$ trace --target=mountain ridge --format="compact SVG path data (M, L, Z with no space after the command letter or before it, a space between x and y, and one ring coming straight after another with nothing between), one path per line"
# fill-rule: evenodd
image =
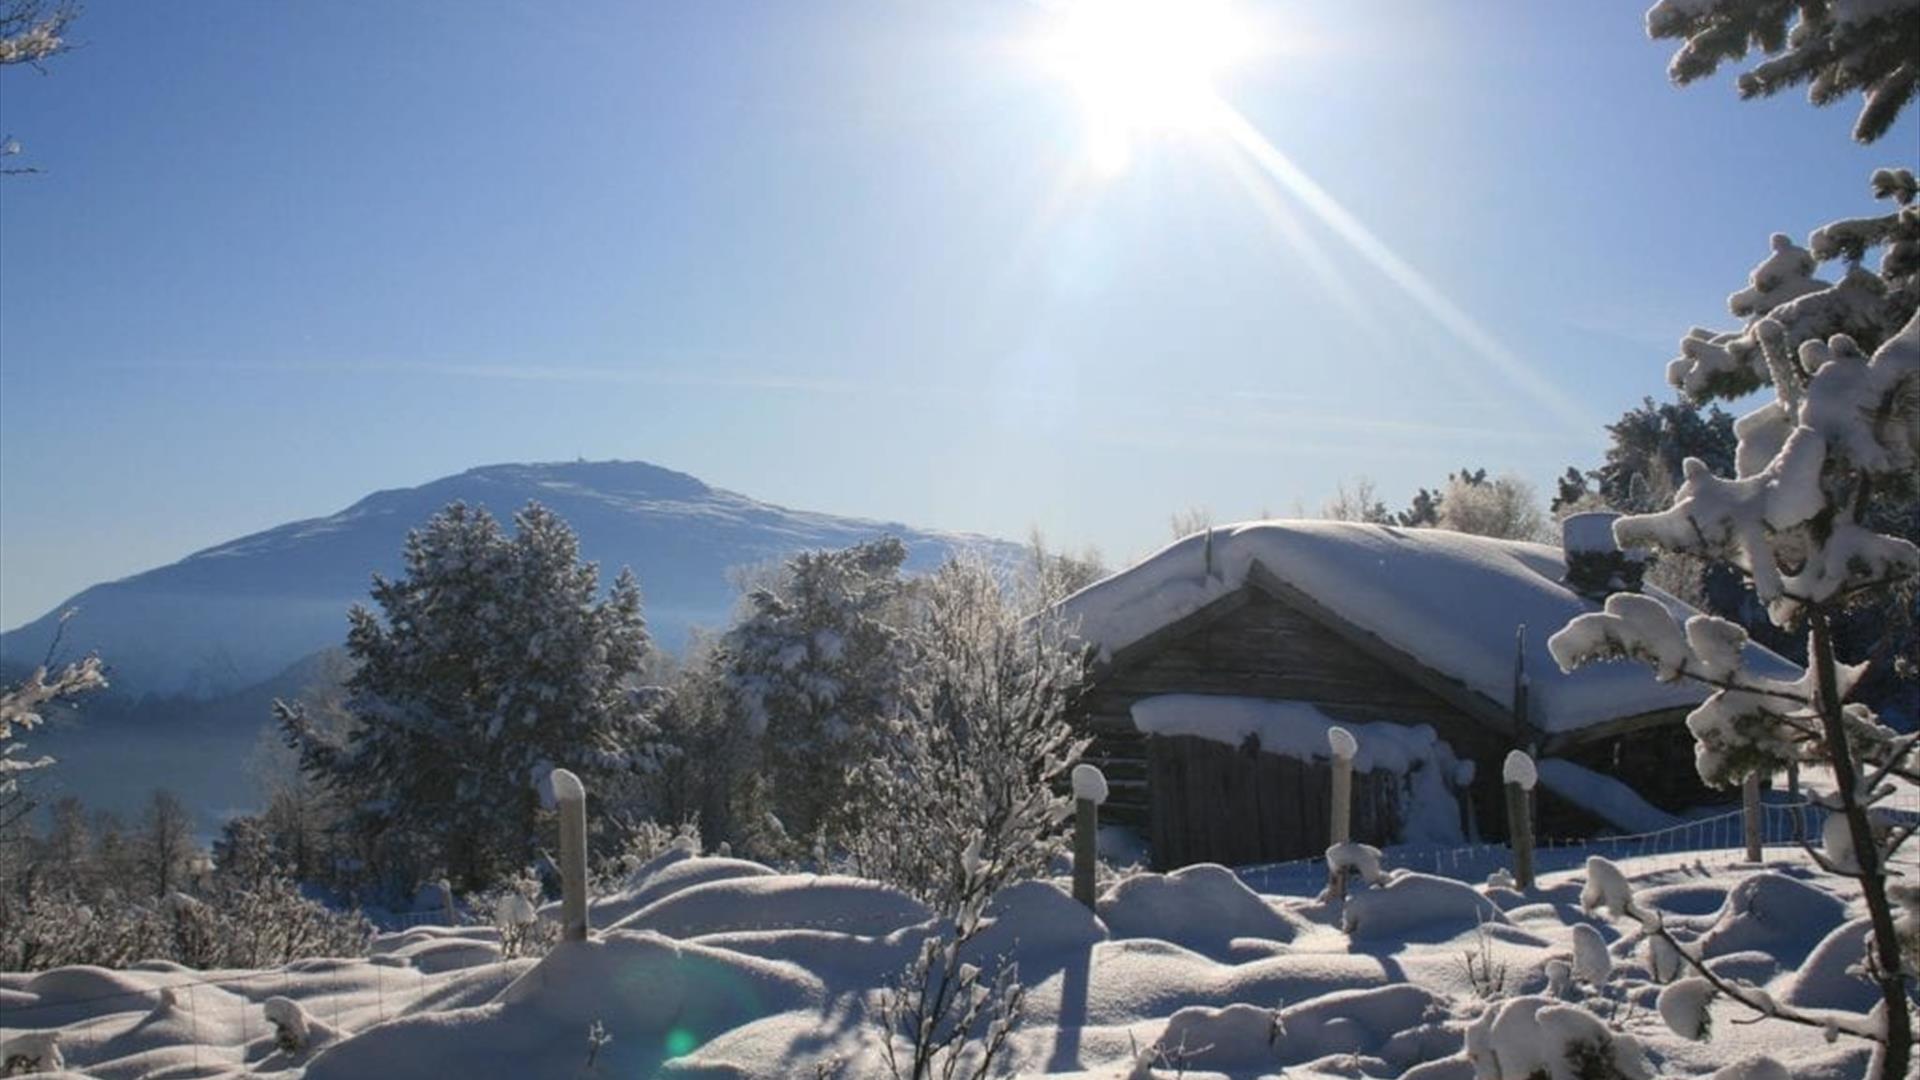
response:
M641 461L578 461L485 464L417 485L376 490L333 514L294 520L201 549L174 562L88 587L39 617L0 635L0 663L13 672L39 662L58 628L60 611L78 609L64 631L63 652L98 651L110 666L120 694L213 699L272 677L303 657L344 640L347 607L366 599L373 573L399 573L405 533L454 500L485 508L505 522L529 501L539 501L568 521L580 536L583 557L600 565L604 582L625 565L639 577L649 624L662 646L677 650L694 627L721 625L734 601L728 570L780 558L806 548L843 546L881 535L897 535L909 545L909 570L925 570L959 549L982 549L1007 555L1016 546L983 535L916 528L897 522L796 510L709 485L690 474Z

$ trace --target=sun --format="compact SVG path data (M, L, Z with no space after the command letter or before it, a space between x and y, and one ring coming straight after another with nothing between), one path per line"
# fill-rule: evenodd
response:
M1091 162L1103 172L1123 171L1136 142L1154 135L1202 130L1215 124L1221 109L1214 82L1248 49L1248 36L1225 0L1071 0L1038 43L1043 65L1073 88L1087 114Z

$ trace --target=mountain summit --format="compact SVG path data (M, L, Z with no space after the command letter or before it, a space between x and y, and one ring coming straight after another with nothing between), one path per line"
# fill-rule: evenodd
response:
M708 485L692 476L638 461L486 465L415 487L377 492L330 516L297 521L203 550L172 564L88 588L37 620L0 635L0 660L10 670L39 662L57 627L59 610L78 609L66 630L62 653L97 650L109 664L116 694L203 697L224 696L274 677L304 657L345 640L347 607L367 598L372 573L399 573L404 535L453 500L485 508L504 521L531 499L544 504L570 523L579 535L584 557L599 563L606 581L623 566L632 567L643 589L646 616L657 643L678 650L692 628L722 626L735 598L728 570L784 557L802 549L844 546L885 534L898 535L909 547L908 569L930 569L959 547L1011 551L1005 541L781 508Z

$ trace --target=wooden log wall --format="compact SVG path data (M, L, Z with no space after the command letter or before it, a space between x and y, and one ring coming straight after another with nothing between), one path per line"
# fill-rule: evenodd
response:
M1147 739L1149 780L1154 796L1150 807L1148 834L1156 869L1164 870L1199 862L1246 865L1311 857L1325 853L1331 821L1331 765L1325 761L1305 761L1189 736L1155 736ZM1401 776L1379 769L1353 776L1352 839L1377 846L1394 840L1401 831Z
M1220 603L1217 610L1194 620L1191 630L1171 632L1122 656L1096 679L1078 707L1079 722L1093 741L1086 757L1106 773L1112 793L1102 812L1103 820L1132 827L1153 836L1148 742L1133 725L1130 706L1141 698L1172 693L1218 694L1300 701L1312 704L1335 719L1357 724L1379 721L1431 725L1459 754L1483 761L1480 773L1494 772L1507 747L1503 741L1429 691L1325 630L1321 625L1277 599L1250 587ZM1476 807L1487 822L1498 822L1497 799L1477 798Z

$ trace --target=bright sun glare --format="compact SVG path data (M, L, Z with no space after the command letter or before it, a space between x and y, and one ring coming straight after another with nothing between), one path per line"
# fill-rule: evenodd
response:
M1199 131L1216 123L1221 109L1213 83L1248 48L1248 37L1224 0L1073 0L1040 44L1044 64L1076 89L1089 118L1089 154L1095 169L1108 174L1124 171L1137 141L1161 133Z

